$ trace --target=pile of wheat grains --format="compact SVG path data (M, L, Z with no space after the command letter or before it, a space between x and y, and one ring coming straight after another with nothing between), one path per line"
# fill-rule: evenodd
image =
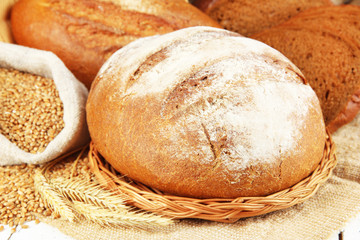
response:
M32 165L26 164L0 167L0 232L7 224L14 233L17 227L27 228L26 222L34 220L37 222L44 217L61 218L68 221L87 220L106 226L116 226L120 225L145 227L150 226L166 225L172 223L172 220L152 214L145 214L125 205L124 197L102 188L91 171L87 153L88 149L86 145L81 152L77 150L65 157L60 157L42 165ZM24 151L35 154L43 151L55 136L64 128L63 113L63 105L53 81L49 79L11 69L0 68L0 133Z
M18 71L12 69L0 68L0 133L23 150L30 153L37 153L42 152L55 136L64 128L63 113L63 105L53 80L35 75ZM14 228L19 225L26 229L26 221L36 220L36 214L47 216L51 215L51 210L46 208L39 194L35 192L33 177L36 171L40 166L24 164L20 165L8 166L0 166L0 231L4 229L4 224Z
M47 216L51 215L51 211L46 209L39 195L35 192L33 178L35 171L39 166L23 164L22 165L8 166L0 167L0 224L5 225L9 225L10 227L14 227L18 225L27 226L23 224L27 221L36 220L34 213L41 214Z
M48 78L43 77L28 73L21 72L13 69L0 68L0 133L6 137L12 142L16 144L22 150L32 153L38 153L43 151L46 147L64 127L63 114L63 105L53 80Z
M35 224L39 222L38 217L48 217L59 218L44 202L39 193L35 190L34 181L33 179L37 171L39 171L44 167L37 165L21 164L23 165L6 166L0 167L0 231L5 228L1 225L9 225L14 232L17 226L24 228L28 228L25 222L35 220ZM76 154L59 162L46 174L49 179L59 178L59 177L67 179L76 178L89 181L94 178L89 168L88 157L83 157L75 161Z

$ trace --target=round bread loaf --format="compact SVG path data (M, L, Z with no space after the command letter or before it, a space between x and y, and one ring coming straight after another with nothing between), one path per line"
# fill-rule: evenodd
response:
M30 47L54 52L73 73L73 74L89 88L98 71L107 58L120 48L132 41L142 37L166 33L192 26L205 26L220 27L219 24L195 7L183 0L19 0L13 7L11 13L11 26L16 43Z
M87 104L87 117L90 133L96 148L113 167L128 177L165 192L177 195L201 198L225 198L266 195L289 187L309 175L322 159L326 135L322 113L317 96L305 80L302 74L290 61L277 51L262 43L229 31L210 27L191 27L168 34L140 39L126 46L112 55L99 72L91 88Z

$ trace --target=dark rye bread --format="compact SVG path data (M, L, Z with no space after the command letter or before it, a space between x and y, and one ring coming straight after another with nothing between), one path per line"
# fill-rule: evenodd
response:
M359 17L360 11L360 7L353 5L344 5L336 7L323 7L310 9L303 13L298 17L294 17L291 21L287 22L291 25L295 25L298 20L298 26L308 25L319 26L338 33L342 39L345 39L355 45L360 49L360 21ZM359 83L357 89L349 98L347 104L336 117L336 118L327 124L328 129L332 132L336 131L340 127L352 121L360 110L360 87ZM354 55L360 56L360 54L358 53ZM328 19L325 22L324 19Z
M288 25L306 26L310 25L314 26L319 25L319 27L324 27L329 30L333 30L336 31L345 37L348 36L355 40L360 48L360 22L359 15L360 7L353 5L342 5L340 6L335 6L325 7L313 8L301 13L298 17L294 17L289 21L284 23L284 25L290 24Z
M360 104L358 100L360 87L360 18L360 7L356 6L333 6L331 7L322 7L310 9L301 13L295 17L280 25L252 36L252 37L265 43L280 51L299 67L319 97L323 111L325 122L329 129L333 132L343 125L351 121L360 109Z
M99 72L91 88L86 108L89 130L95 147L114 168L132 179L162 191L176 195L203 198L232 198L242 196L263 196L290 187L310 174L318 164L323 154L325 135L325 127L318 98L297 67L277 51L258 41L243 37L234 32L208 27L191 27L160 36L140 39L129 44L112 55Z
M11 26L16 43L35 48L52 51L60 57L68 68L89 88L100 67L111 54L128 43L141 37L165 33L187 27L200 25L220 27L218 24L195 7L183 0L20 0L14 6L11 13Z
M245 36L249 36L261 31L272 27L284 22L299 13L307 9L314 7L332 5L331 0L270 0L256 0L258 1L250 0L194 0L193 4L212 18L217 21L226 29L237 32Z

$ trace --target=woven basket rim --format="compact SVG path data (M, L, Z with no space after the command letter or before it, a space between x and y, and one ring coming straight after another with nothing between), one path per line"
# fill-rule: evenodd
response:
M88 156L91 170L95 175L100 184L105 187L122 195L126 199L128 204L140 209L175 219L194 218L213 221L231 223L243 218L261 215L278 210L287 208L303 202L314 195L318 189L330 176L337 163L335 152L335 145L328 130L322 159L316 169L307 177L291 187L275 193L266 196L256 197L240 197L229 199L218 198L208 199L198 199L194 198L177 196L163 193L156 189L144 185L121 175L108 163L102 158L95 148L91 141Z

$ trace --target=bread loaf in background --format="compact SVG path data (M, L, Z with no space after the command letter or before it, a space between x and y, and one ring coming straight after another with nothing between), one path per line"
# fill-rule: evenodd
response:
M1 0L0 3L0 41L3 42L11 43L13 41L10 28L10 14L11 6L17 1L15 0Z
M254 35L252 37L265 43L273 47L281 52L286 56L302 71L319 98L323 111L325 122L330 131L333 132L343 125L352 121L360 109L360 6L350 5L343 5L341 6L331 6L308 9L282 24Z
M12 41L11 34L8 22L0 20L0 41L3 42L8 42L8 43Z
M325 127L318 98L296 66L276 50L264 44L229 31L208 27L191 27L160 36L155 36L136 40L115 53L102 67L91 88L87 104L87 119L91 136L96 148L114 168L129 177L147 185L172 194L201 198L229 198L243 196L257 196L266 195L290 187L310 174L319 163L323 154L325 139Z
M332 5L331 0L251 0L194 0L192 3L215 20L219 22L222 27L229 30L237 32L245 36L251 36L251 35L279 24L291 18L300 12L310 8L319 6Z
M101 66L112 53L132 41L141 37L165 33L187 27L201 25L220 27L215 21L190 4L183 0L19 0L13 7L11 15L11 26L16 43L35 48L51 51L58 55L79 80L89 87Z

